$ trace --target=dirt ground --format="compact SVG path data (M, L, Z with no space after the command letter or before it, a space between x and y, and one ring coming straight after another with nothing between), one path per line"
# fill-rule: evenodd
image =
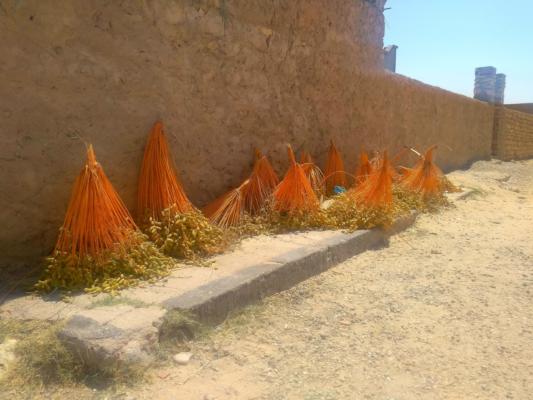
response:
M476 190L468 198L439 213L421 216L413 227L392 238L388 247L357 256L323 274L241 312L203 338L189 344L194 357L187 366L168 365L154 370L150 382L111 394L107 392L63 392L61 398L87 397L118 399L196 399L200 400L265 399L530 399L533 392L533 160L520 162L477 162L470 170L453 172L449 177L456 183Z

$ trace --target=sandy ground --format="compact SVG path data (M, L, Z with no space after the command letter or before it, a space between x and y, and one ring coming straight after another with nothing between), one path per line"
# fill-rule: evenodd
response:
M154 370L152 382L114 394L94 393L96 398L139 399L196 399L200 400L263 399L531 399L533 395L533 160L521 162L503 163L497 161L476 163L470 170L454 172L450 177L456 183L475 189L474 195L439 213L421 216L413 227L391 239L389 247L357 256L323 274L243 311L219 327L207 337L189 344L194 357L187 366L170 365Z

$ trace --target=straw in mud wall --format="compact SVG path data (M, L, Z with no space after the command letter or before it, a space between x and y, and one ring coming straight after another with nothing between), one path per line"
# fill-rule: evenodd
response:
M346 188L347 181L346 180L346 176L344 168L344 164L340 153L335 146L333 140L331 140L330 145L326 167L324 172L326 185L326 194L330 195L334 194L335 187L339 187Z
M161 217L161 213L165 210L171 208L177 212L182 213L192 211L193 207L185 193L183 188L177 176L175 168L169 151L169 147L163 130L163 126L161 122L157 122L153 127L146 145L139 178L138 189L138 211L140 219L151 217L157 219Z

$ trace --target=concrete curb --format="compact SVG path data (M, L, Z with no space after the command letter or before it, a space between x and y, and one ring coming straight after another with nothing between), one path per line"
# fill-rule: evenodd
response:
M245 269L234 275L217 280L176 297L166 300L162 305L168 310L175 310L192 312L204 323L218 323L225 319L229 312L259 300L270 295L286 290L307 279L323 272L347 259L365 251L386 245L389 237L393 234L403 230L412 225L416 219L417 214L413 213L400 219L388 230L379 229L363 230L322 241L311 248L304 246L274 258L271 262L258 264Z
M234 275L222 278L170 299L163 302L162 306L169 310L185 311L194 313L202 322L215 324L223 321L230 312L273 294L286 290L311 277L321 273L357 254L386 245L390 236L400 232L413 225L419 213L414 211L411 214L401 217L387 230L378 228L367 230L360 230L338 237L328 239L316 244L311 248L304 246L274 258L269 262L257 264L240 271ZM473 190L465 189L461 192L449 194L448 198L453 202L466 199L472 194Z

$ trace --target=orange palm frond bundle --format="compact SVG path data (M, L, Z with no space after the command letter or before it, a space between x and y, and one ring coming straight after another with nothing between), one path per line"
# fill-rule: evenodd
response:
M328 154L328 158L324 174L325 174L326 186L326 191L328 195L332 195L336 186L342 187L346 187L346 175L344 169L344 164L341 155L338 151L333 142L331 141L329 150Z
M157 122L152 129L145 150L140 173L138 187L138 207L139 217L152 217L158 219L164 210L172 207L176 212L183 213L192 211L193 207L185 193L181 184L178 179L170 153L167 141L164 134L163 127L161 122Z
M258 213L265 203L265 202L272 194L279 182L279 179L274 170L267 157L262 155L260 151L256 149L256 158L253 170L249 179L249 183L244 192L246 210L253 214Z
M358 186L353 193L357 202L370 207L389 207L392 203L392 184L394 173L394 171L389 161L387 152L384 152L383 156L379 163L378 167L369 175L367 179Z
M289 144L288 149L288 154L290 162L290 166L285 176L274 192L274 209L277 211L290 213L302 211L313 211L319 209L319 201L306 175L303 166L297 163L292 149Z
M431 146L412 169L408 168L404 168L401 180L401 184L406 188L426 196L439 195L442 191L443 172L434 164L433 155L436 146Z
M367 179L367 177L371 175L373 171L373 167L369 159L368 154L363 150L360 155L359 162L355 175L356 184L360 184Z
M122 244L129 240L137 228L130 214L105 174L101 166L96 160L92 146L88 146L87 155L87 162L75 182L71 197L55 249L60 252L80 257L88 256L97 257L104 251L112 248L118 244Z
M209 219L213 223L223 228L228 228L237 225L241 220L244 214L245 208L245 195L251 181L247 180L237 188L229 191L221 196L205 207L203 208L203 212Z
M321 195L325 194L324 175L321 170L313 161L310 154L304 151L301 155L300 159L301 161L301 165L304 170L306 176L311 184L313 189L317 195Z

